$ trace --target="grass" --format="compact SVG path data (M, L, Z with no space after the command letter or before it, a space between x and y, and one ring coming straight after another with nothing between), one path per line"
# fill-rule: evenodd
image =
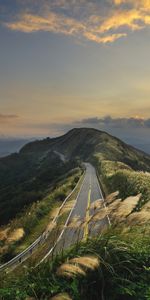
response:
M46 255L49 250L54 244L61 232L70 212L75 202L75 200L82 184L84 177L85 176L82 176L80 181L73 193L71 195L62 209L59 213L58 218L56 224L56 226L51 226L54 225L52 221L58 212L59 211L60 203L56 203L50 211L49 215L46 215L39 223L35 228L32 235L27 236L27 237L19 246L16 250L19 252L23 251L26 248L39 236L40 229L43 228L42 232L51 228L51 230L46 240L42 241L44 242L39 245L37 249L35 249L31 257L26 260L20 267L20 265L15 269L15 273L17 273L20 277L20 273L22 273L22 266L26 266L31 267L37 265L38 262ZM30 242L30 236L32 240Z
M135 226L131 227L128 223L128 217L132 212L133 207L139 199L140 196L132 197L126 199L122 202L117 199L119 193L114 193L107 198L107 209L112 220L112 226L108 229L98 234L92 238L88 236L86 240L77 243L69 249L61 253L35 268L25 268L23 272L18 277L13 273L5 277L1 278L1 282L0 295L2 300L13 300L17 299L22 300L30 298L44 300L53 299L67 299L78 300L80 299L87 300L150 300L150 289L149 285L150 279L150 263L149 265L150 252L149 233L150 225L146 224L141 227ZM101 206L96 202L91 217L92 223L94 219L93 216L101 212ZM122 220L123 227L120 222L120 216L117 220L118 213L121 207L125 213ZM126 214L124 202L131 202L127 213ZM97 222L105 218L107 210L104 215L98 218ZM116 222L114 219L114 203L115 205L115 214Z
M143 300L150 299L150 293L149 282L150 278L149 259L150 253L148 236L142 236L142 232L131 232L125 235L120 232L111 229L110 231L94 239L89 239L84 243L79 244L63 254L48 262L43 264L36 269L26 270L26 274L22 277L18 279L12 276L11 279L5 278L3 282L3 286L0 290L1 299L5 299L9 300L14 299L25 299L28 297L34 297L34 299L48 299L61 293L67 293L71 299L77 300L81 299L86 300L95 300L99 299L106 300L118 300L123 299L127 300L131 299L138 300ZM85 264L85 257L92 257L96 257L99 262L96 268L94 267L90 269ZM70 272L72 276L66 276L66 272ZM68 267L71 263L75 266ZM132 237L133 242L129 241Z
M106 193L116 191L114 190L119 190L120 196L123 199L129 196L136 195L140 193L142 194L141 200L139 202L136 208L138 210L143 207L143 205L149 201L150 189L150 173L147 172L135 171L130 167L122 162L114 161L103 160L100 164L99 162L98 173L100 174L100 178L102 181L104 186L107 186L107 190Z
M60 206L62 202L65 198L72 190L75 186L81 175L81 169L76 169L73 174L69 172L69 176L65 179L60 181L54 191L50 192L44 199L33 204L22 213L19 217L14 219L9 225L9 229L5 237L1 246L4 250L1 255L1 261L9 260L13 256L19 253L29 246L32 242L36 240L39 236L46 228L48 224L52 219L51 214L54 209ZM14 231L20 229L18 228L22 228L24 234L22 238L13 242L9 243L9 236L11 236ZM1 232L6 232L7 228L3 227Z
M98 158L97 170L100 177L103 181L106 196L110 192L118 191L106 197L106 202L107 208L103 209L98 201L90 208L92 211L92 216L88 216L87 220L74 219L69 225L80 232L83 222L88 224L90 229L88 233L94 233L92 237L88 235L84 241L78 241L75 245L56 256L52 255L51 258L34 269L33 262L42 257L47 251L60 232L69 212L68 208L64 209L64 212L58 220L58 227L54 229L53 236L49 236L45 249L42 245L37 254L33 255L33 261L20 272L1 276L0 293L0 300L24 300L31 299L49 300L109 300L150 300L150 243L149 239L150 221L150 205L149 201L150 189L150 176L148 172L146 173L134 170L124 162L106 160ZM108 213L111 221L111 226L106 229L99 228L99 224L104 221ZM98 228L95 232L96 224Z
M32 255L30 259L28 260L28 264L31 266L35 266L47 253L51 247L52 247L59 236L62 230L70 212L75 203L75 200L78 194L82 184L84 177L82 177L77 187L73 193L69 198L63 208L60 212L58 218L57 223L56 225L50 234L48 238L45 242L43 246L42 244L38 249L38 253L36 250L36 253ZM53 216L53 212L52 210L52 214ZM55 209L54 210L55 212ZM27 265L27 262L26 263Z
M72 206L64 208L58 219L57 225L48 237L46 244L41 245L26 265L9 274L0 274L0 300L51 299L58 300L150 300L150 244L149 240L150 220L149 210L150 178L149 173L139 172L138 170L150 171L150 158L105 133L93 130L82 129L73 131L56 141L60 150L70 158L76 156L80 159L86 161L95 160L99 176L103 183L105 194L119 190L119 195L116 193L106 198L107 209L102 208L98 201L92 209L93 215L84 220L77 218L68 225L79 232L88 224L88 233L93 233L91 238L88 234L83 241L79 241L69 249L64 251L57 256L52 255L50 259L35 268L35 264L44 256L53 245L61 230ZM42 142L38 141L25 147L21 154L12 156L1 161L1 198L1 218L4 224L19 212L21 213L7 226L2 228L3 232L0 233L3 238L1 245L10 256L23 250L39 236L51 222L55 209L60 206L65 197L74 186L81 173L79 169L72 173L66 173L71 169L76 166L76 162L68 162L65 166L55 153L47 153L53 140L47 139ZM13 231L25 233L21 240L10 243L10 249L6 248L8 239L13 236ZM111 227L100 230L99 224L104 224L107 213L111 220ZM49 182L55 184L55 188L44 194L51 188ZM75 193L69 201L75 200ZM69 175L63 179L64 173ZM11 198L11 205L7 205ZM25 204L26 208L22 210ZM2 189L7 186L6 190Z

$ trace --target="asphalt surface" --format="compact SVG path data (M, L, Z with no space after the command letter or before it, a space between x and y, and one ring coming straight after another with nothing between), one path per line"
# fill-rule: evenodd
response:
M58 253L62 250L67 248L78 241L82 239L84 234L84 230L81 228L75 228L75 229L67 227L67 225L72 222L70 221L75 217L79 215L80 219L84 220L86 215L88 206L98 199L104 202L102 192L97 177L95 168L89 163L85 163L86 169L85 177L79 193L76 202L76 204L67 222L66 227L61 237L55 247L53 253ZM105 219L99 222L99 228L105 226L103 225L108 225L108 220L106 217ZM90 198L89 196L90 193Z

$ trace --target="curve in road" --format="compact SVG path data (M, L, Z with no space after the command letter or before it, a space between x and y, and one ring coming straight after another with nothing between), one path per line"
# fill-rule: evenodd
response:
M79 216L81 218L79 219L84 219L86 215L87 211L87 207L91 205L94 201L99 200L103 201L103 204L105 208L105 203L96 173L96 171L94 167L89 163L85 163L86 171L84 180L78 195L76 201L75 205L70 214L66 222L65 227L61 233L53 248L52 247L49 251L41 261L42 262L49 257L51 253L56 254L72 245L73 244L79 239L83 239L83 230L80 231L80 234L78 234L76 229L74 229L67 227L67 226L75 216ZM98 223L100 224L98 225L104 227L104 225L108 225L110 222L108 215L107 218ZM90 194L90 200L89 197L89 192Z

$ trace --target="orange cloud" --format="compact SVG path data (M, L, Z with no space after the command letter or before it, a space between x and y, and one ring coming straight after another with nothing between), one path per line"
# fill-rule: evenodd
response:
M133 30L136 30L141 28L141 24L140 26L137 22L142 20L143 18L143 17L140 12L134 9L135 10L123 11L118 11L114 13L114 14L104 21L105 22L101 25L100 30L102 32L108 31L113 29L113 30L123 26L127 27Z
M125 33L121 33L108 35L101 37L89 32L85 32L84 35L87 39L98 43L109 43L113 42L122 37L126 37L128 35Z
M63 34L76 37L81 39L82 38L98 43L110 43L115 41L120 38L127 36L129 34L129 30L132 31L140 30L150 24L150 0L112 0L112 4L109 8L108 7L104 15L100 10L100 6L89 1L81 0L70 0L69 2L65 0L52 0L50 6L48 2L42 1L43 9L40 6L39 15L32 12L19 14L14 21L6 22L3 24L11 30L16 30L28 33L39 31L44 31ZM124 7L125 4L131 4L130 8ZM69 14L65 13L67 12L72 12Z
M104 36L100 36L99 34L104 32L108 30L101 28L100 26L100 29L96 28L94 30L91 23L88 27L83 21L83 23L76 20L72 18L67 18L63 16L54 13L50 13L45 17L44 17L28 14L21 15L19 20L11 23L7 23L6 25L8 29L20 31L27 33L29 33L39 31L48 31L57 33L61 33L67 35L77 35L85 37L88 40L93 41L97 43L108 43L113 42L118 39L126 36L126 33L116 33L110 34L110 33ZM98 17L94 16L93 17L92 21L98 21Z
M59 32L65 34L72 34L77 31L83 30L84 26L79 22L73 19L69 18L50 12L46 17L42 16L35 15L29 14L24 14L19 17L19 20L11 23L7 23L5 24L8 29L20 31L27 33L38 31L42 31Z

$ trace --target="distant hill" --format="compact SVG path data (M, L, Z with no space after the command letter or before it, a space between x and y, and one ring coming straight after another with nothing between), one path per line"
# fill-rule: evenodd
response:
M135 143L135 147L142 150L143 151L149 154L150 154L150 142L146 142L145 144L143 143Z
M25 144L29 142L29 140L25 139L16 139L4 138L0 138L0 157L3 157L15 152L18 152Z
M0 159L0 223L6 223L26 206L42 198L46 190L51 187L58 178L75 167L76 167L79 161L93 161L97 155L102 161L103 159L124 162L136 170L150 171L150 155L149 155L126 144L120 140L104 132L94 129L81 128L77 129L73 129L66 134L60 137L49 139L39 140L26 144L19 152ZM61 156L62 153L65 156ZM62 157L67 159L62 159Z

